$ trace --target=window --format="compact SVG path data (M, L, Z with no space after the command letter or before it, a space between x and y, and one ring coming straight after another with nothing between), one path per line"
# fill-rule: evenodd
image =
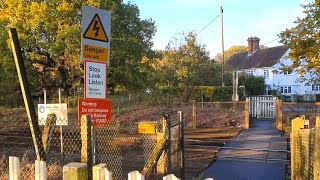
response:
M247 73L247 75L252 76L253 76L253 70L248 70Z
M320 85L312 85L312 91L320 91Z
M292 73L289 71L284 71L284 75L290 75Z
M291 93L291 86L284 86L282 87L281 88L281 93L285 94L290 93Z
M269 70L264 70L264 76L265 78L269 78Z

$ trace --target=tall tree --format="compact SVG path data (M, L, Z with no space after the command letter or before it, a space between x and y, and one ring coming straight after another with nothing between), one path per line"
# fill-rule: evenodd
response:
M288 68L292 69L290 70L295 69L302 75L308 72L312 74L314 78L319 78L320 72L320 56L319 52L320 46L320 6L314 3L310 3L306 5L303 5L305 17L301 19L302 18L298 18L295 22L296 26L290 29L287 29L279 34L280 39L281 37L281 42L288 46L291 50L289 57L293 60L293 64ZM287 70L288 67L283 67Z
M7 62L12 61L7 44L8 34L8 27L14 27L18 29L19 36L23 54L28 65L31 78L30 79L35 91L39 91L43 88L55 89L61 87L67 92L82 89L83 73L80 63L81 23L81 7L83 4L112 11L111 58L109 81L113 87L123 87L126 91L139 90L144 86L143 78L145 71L140 70L146 66L142 62L143 57L153 55L151 49L152 44L151 40L155 32L155 28L154 23L151 19L145 20L140 19L139 8L135 5L122 3L120 0L75 0L64 1L60 0L39 0L35 1L15 0L0 0L0 52L2 56L1 67L11 73L12 68L12 64ZM14 77L9 82L16 82ZM0 78L10 78L9 75Z
M183 99L183 100L188 101L190 97L192 90L195 85L200 85L201 82L203 82L203 72L207 72L208 65L210 64L209 59L210 61L209 52L205 50L205 46L197 43L195 34L191 32L187 34L182 34L178 37L173 38L169 44L168 44L164 53L164 57L162 61L162 65L161 70L163 71L163 75L164 79L163 83L159 84L165 87L173 89L179 89L179 93ZM208 78L208 74L206 74L205 78Z

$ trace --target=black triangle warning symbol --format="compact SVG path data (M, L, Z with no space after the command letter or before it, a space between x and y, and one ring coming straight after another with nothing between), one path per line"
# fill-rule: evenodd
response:
M109 40L103 26L99 17L98 14L95 14L95 15L91 21L88 27L83 35L84 38L100 41L105 42L109 42Z

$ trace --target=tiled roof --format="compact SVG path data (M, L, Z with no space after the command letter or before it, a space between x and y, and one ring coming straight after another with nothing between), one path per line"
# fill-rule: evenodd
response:
M276 64L283 56L287 51L289 48L286 46L276 46L278 47L274 47L256 50L253 54L250 55L249 56L247 52L243 53L239 53L235 54L227 61L226 65L239 70L242 69L258 68L265 67L270 67Z

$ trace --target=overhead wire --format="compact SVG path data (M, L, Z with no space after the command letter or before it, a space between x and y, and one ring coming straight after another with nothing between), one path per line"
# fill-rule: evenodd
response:
M279 37L266 43L261 46L264 46L279 39L281 38Z
M205 26L198 32L195 34L198 35L200 33L212 23L220 16L218 14L216 17Z

